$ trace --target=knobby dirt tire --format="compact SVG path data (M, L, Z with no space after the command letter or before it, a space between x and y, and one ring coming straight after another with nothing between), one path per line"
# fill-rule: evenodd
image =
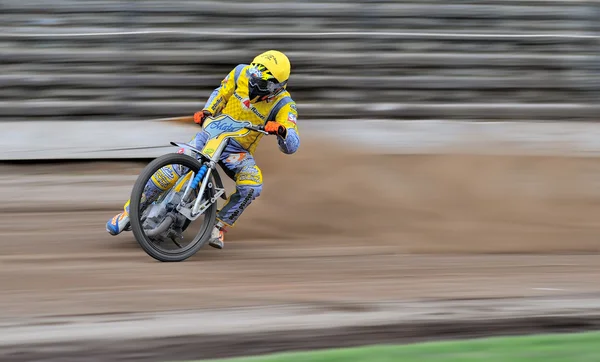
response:
M140 203L142 194L146 184L153 174L161 168L170 164L179 164L187 167L196 174L201 167L201 163L193 157L183 154L171 153L159 157L150 162L140 173L132 189L130 200L130 221L133 233L136 240L144 251L150 256L155 259L162 262L177 262L182 261L192 256L208 242L216 219L217 207L216 201L204 212L204 218L202 227L194 239L190 248L179 253L174 252L168 254L156 248L153 243L143 230L140 220ZM209 198L214 198L214 185L213 188L206 188L205 192ZM212 175L210 182L215 185Z

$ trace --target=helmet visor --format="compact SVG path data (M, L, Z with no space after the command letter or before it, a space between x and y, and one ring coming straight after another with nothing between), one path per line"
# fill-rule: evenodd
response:
M250 78L249 83L250 83L250 87L258 89L261 93L274 93L280 88L279 83L276 83L271 80L267 80L260 78Z
M249 69L248 75L249 81L249 86L254 89L258 92L265 95L273 94L283 88L286 82L279 83L275 78L268 79L264 79L263 75L264 73L256 68L252 67L254 68Z

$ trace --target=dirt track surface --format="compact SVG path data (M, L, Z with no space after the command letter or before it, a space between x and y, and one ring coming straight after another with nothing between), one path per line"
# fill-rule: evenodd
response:
M551 297L592 298L591 306L600 294L600 241L600 187L600 160L592 158L438 155L418 156L384 155L374 158L316 144L303 144L305 151L292 156L267 153L267 145L260 146L257 158L265 176L264 194L250 206L237 226L228 235L225 251L206 248L184 263L170 264L158 263L143 253L129 233L113 238L104 231L104 224L125 202L141 164L87 164L81 165L1 166L0 238L3 250L0 260L0 322L37 325L45 317L105 315L128 317L129 313L288 305L302 305L327 311L348 310L359 313L375 302L464 299L478 300L479 310L486 312L486 299ZM229 345L239 353L256 353L282 349L267 342L260 351L243 344ZM195 356L233 355L202 347ZM384 333L381 339L393 342L393 334ZM143 354L138 360L152 360L152 356ZM570 309L574 316L587 309ZM88 360L103 360L99 355Z
M255 240L249 242L231 241L223 252L207 248L182 264L159 264L142 252L129 234L120 238L109 238L96 223L105 219L106 212L81 213L29 214L44 221L37 226L46 230L44 235L34 235L40 231L20 232L22 248L32 250L24 254L5 255L1 257L0 283L2 292L0 311L5 316L62 315L162 311L184 309L291 304L338 305L419 298L483 298L600 293L600 257L593 255L483 255L460 256L408 255L390 245L368 246L341 240L323 245L315 241L304 241L301 245ZM14 224L23 214L3 218L3 222ZM68 231L75 219L78 227Z

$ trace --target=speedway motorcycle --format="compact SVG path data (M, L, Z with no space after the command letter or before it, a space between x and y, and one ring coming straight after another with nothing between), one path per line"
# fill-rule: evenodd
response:
M238 121L227 115L221 115L216 117L207 117L203 123L203 129L208 135L208 139L203 148L198 149L187 143L170 142L170 144L186 150L196 157L183 153L169 153L152 160L140 173L132 189L130 200L130 221L133 235L143 250L154 259L164 262L182 261L192 256L208 242L216 220L218 198L227 199L225 190L217 168L221 155L229 140L245 136L252 130L268 135L262 128L254 126L249 122ZM161 193L153 203L145 202L144 189L146 184L159 169L170 164L182 171L181 176L173 186Z

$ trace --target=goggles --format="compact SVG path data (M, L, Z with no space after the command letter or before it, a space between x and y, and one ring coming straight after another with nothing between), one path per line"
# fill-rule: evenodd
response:
M284 87L287 81L279 83L274 80L267 80L263 78L263 72L262 72L256 68L250 68L248 72L249 78L249 85L254 88L258 90L262 93L272 94L276 92L280 89Z

